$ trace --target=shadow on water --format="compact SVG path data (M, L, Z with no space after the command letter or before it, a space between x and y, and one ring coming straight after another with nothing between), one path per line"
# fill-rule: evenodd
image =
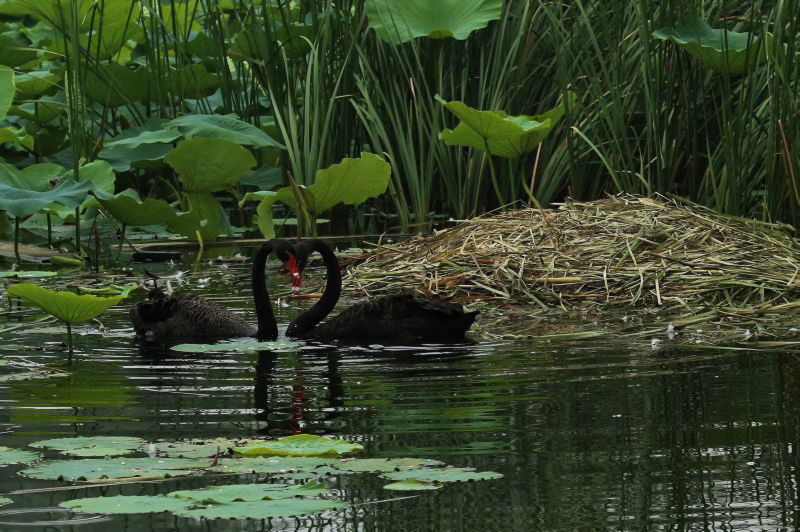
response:
M75 358L68 374L39 380L0 383L0 445L23 447L34 440L65 435L130 435L150 439L283 436L300 432L341 437L364 445L363 457L424 457L504 474L501 480L448 485L439 492L398 499L382 488L387 481L375 475L340 476L329 480L345 500L366 504L346 511L279 522L197 522L161 514L114 517L112 522L30 527L0 525L1 530L261 530L270 527L304 530L379 530L384 531L642 529L796 529L798 524L798 426L800 383L800 353L668 348L652 351L648 343L603 345L597 342L511 344L362 348L311 345L289 350L243 354L175 352L156 344L133 344L123 308L103 317L104 330L84 326L77 331ZM160 483L13 494L14 504L0 508L0 522L13 519L2 511L50 508L67 499L102 495L150 495L206 486L211 481L202 477L173 479ZM192 283L213 274L200 270L188 275L187 288L207 295L253 318L246 286L214 281L201 290ZM0 493L62 486L58 482L29 479L16 474L20 466L0 468ZM60 339L60 331L32 325L15 331L14 343L39 346ZM33 362L62 367L64 354L45 350L24 353ZM275 308L282 327L299 309L294 305ZM45 519L35 512L14 517L17 523ZM230 276L241 279L244 269L231 268ZM52 512L47 521L70 519Z

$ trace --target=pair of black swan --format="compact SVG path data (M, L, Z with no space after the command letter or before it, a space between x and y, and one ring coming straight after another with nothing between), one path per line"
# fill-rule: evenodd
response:
M288 327L286 335L291 338L327 341L337 340L347 343L413 343L431 341L452 341L462 339L475 319L477 312L465 312L463 306L438 298L409 293L401 293L356 303L324 323L319 324L334 308L341 294L342 280L337 258L329 246L320 240L305 241L295 246L283 239L272 239L262 246L255 255L252 270L252 289L258 322L256 327L222 307L199 296L190 294L168 296L156 290L151 293L148 300L139 304L130 310L130 316L137 334L144 335L151 333L158 338L189 338L222 339L241 337L255 337L259 340L275 340L278 336L277 324L272 310L266 285L266 259L273 251L290 272L294 292L301 284L301 273L312 253L316 251L321 255L327 271L326 287L320 300L296 318Z

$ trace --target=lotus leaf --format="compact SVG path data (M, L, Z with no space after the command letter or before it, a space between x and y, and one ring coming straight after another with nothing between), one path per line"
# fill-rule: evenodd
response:
M16 76L15 83L18 96L23 99L35 99L57 87L58 82L61 81L61 77L56 73L49 71L35 71L22 74Z
M203 64L189 64L179 68L170 68L167 74L151 71L147 78L153 80L155 76L161 76L167 83L168 90L161 95L168 96L179 95L183 98L191 98L195 99L209 96L215 92L219 85L219 77L215 74L210 73Z
M30 464L40 459L40 455L38 453L24 450L13 449L8 447L0 446L0 467L11 464Z
M2 506L7 505L13 503L13 500L9 499L10 498L0 496L0 506Z
M13 70L3 65L0 65L0 120L5 119L7 113L13 101L15 89L15 76ZM2 42L0 42L0 47L2 46Z
M43 278L57 276L59 272L49 271L0 271L0 278L16 277L17 278Z
M137 192L130 188L114 195L95 190L95 196L103 209L121 223L130 226L142 226L167 223L176 217L175 210L164 200L149 198L141 200Z
M467 146L485 151L488 144L490 154L508 158L517 158L533 150L552 130L566 111L565 100L571 107L576 102L575 93L567 93L567 97L562 103L540 115L530 116L511 116L501 110L476 110L459 101L447 102L437 96L437 100L459 117L461 121L454 130L446 129L440 134L440 138L448 145L456 145Z
M37 51L24 47L23 43L18 42L8 34L0 34L0 64L10 68L14 68L19 67L36 59L37 55Z
M255 126L239 119L234 115L215 115L193 114L177 118L169 123L167 127L177 129L187 140L196 137L201 137L224 140L238 145L250 145L256 147L275 147L283 149L284 146Z
M724 74L737 74L756 64L755 54L758 47L758 38L746 33L735 32L722 29L714 29L703 19L696 15L690 15L681 19L672 27L667 27L654 32L653 36L659 39L676 43L711 69Z
M31 447L57 449L63 454L85 457L95 457L125 455L136 451L145 443L142 439L134 437L95 436L91 437L74 437L43 440L31 443Z
M323 467L335 463L330 459L314 457L290 457L284 456L267 458L258 456L259 457L228 459L222 461L216 466L211 467L210 470L223 473L258 473L262 474L271 473L273 474L295 472L301 471L306 472L312 471L321 466Z
M174 512L178 515L189 517L209 519L264 519L276 517L287 517L312 514L320 512L340 509L346 506L344 502L320 499L295 498L293 499L269 500L253 502L237 502L225 504L218 504L210 505L204 508L197 508L181 509Z
M382 476L388 479L400 481L413 480L424 482L452 482L486 480L501 478L503 475L499 473L489 471L483 472L479 472L466 468L449 467L441 469L432 468L424 469L414 469L403 471L386 473Z
M94 295L105 296L118 296L128 297L132 292L142 290L144 289L137 283L132 283L122 286L113 284L102 287L78 287L80 292Z
M54 163L40 163L25 167L20 172L23 177L29 185L27 188L31 190L46 191L50 189L50 183L52 179L57 178L66 173L66 169L62 166Z
M445 465L442 462L431 459L405 458L394 458L388 459L373 458L369 459L350 459L339 462L335 467L340 470L354 472L388 472L439 466Z
M383 489L395 491L409 491L432 490L436 490L442 488L444 484L436 483L437 484L415 480L404 480L397 482L391 483L384 486Z
M119 137L105 144L106 147L125 146L131 148L135 148L144 144L165 143L171 143L182 136L179 132L172 130L148 130L141 131L138 135L134 136Z
M88 98L106 107L118 107L143 100L147 96L148 86L148 72L145 68L133 69L114 62L94 65L87 73L84 85Z
M48 290L33 284L17 284L7 288L8 295L20 297L50 314L71 325L82 323L103 314L109 308L123 299L123 296L105 297L100 297L89 295L80 295L70 292Z
M259 191L257 192L249 192L244 195L243 199L239 202L240 207L248 201L255 200L260 201L256 210L258 217L258 226L265 239L270 239L275 237L275 232L272 213L272 206L278 199L278 193L274 191Z
M437 39L450 37L460 40L466 40L473 31L486 27L490 21L500 19L502 10L502 0L440 0L433 2L426 0L367 0L366 11L370 26L382 40L394 44L399 44L410 41L418 37L427 37Z
M115 175L114 171L110 164L105 161L98 160L79 167L79 182L84 183L90 183L93 190L98 190L110 193L114 192ZM59 182L74 181L74 171L70 170L59 179Z
M256 162L251 153L240 145L222 139L197 137L182 142L166 156L165 161L176 170L185 190L193 192L213 192L234 186L254 167Z
M114 458L112 459L93 459L67 460L44 462L36 466L24 470L19 473L27 477L41 479L61 479L68 481L128 478L133 477L158 477L185 476L193 474L199 470L208 467L210 461L206 460L163 458Z
M39 191L20 189L0 183L0 210L4 210L13 216L22 217L28 216L55 203L59 204L67 208L73 208L79 205L85 200L88 191L91 187L91 183L70 181L66 181L61 183L53 189L48 191Z
M363 450L363 446L345 441L308 434L300 434L282 438L272 441L265 441L255 442L245 446L234 448L235 452L246 456L265 455L292 456L334 456L353 453Z
M298 497L311 497L324 494L328 491L322 484L315 482L311 482L301 485L277 484L239 484L220 486L213 486L205 489L176 491L168 493L168 496L207 504L214 503L251 502L266 500L277 500Z
M211 241L216 239L221 232L220 224L225 215L222 206L210 192L193 192L185 195L186 200L190 209L188 212L178 212L167 224L171 231L178 233L191 239L195 239L198 232L203 240Z
M99 152L98 157L108 161L116 171L128 171L133 164L145 161L153 161L162 159L174 148L170 143L181 137L179 132L163 130L168 121L163 119L152 118L140 126L127 129L117 136L106 142L103 149Z
M172 442L168 441L151 444L157 451L161 455L184 458L193 458L214 457L218 450L223 454L234 447L250 441L246 439L235 440L224 438L217 438L215 439L196 439Z
M121 496L85 498L62 502L58 506L71 509L77 512L109 514L130 514L149 513L172 512L192 506L192 502L168 497L162 495L155 496Z
M243 352L275 351L279 352L295 350L304 344L300 342L288 340L282 340L261 342L253 340L245 340L243 341L226 342L215 344L181 344L170 347L173 351L197 353L212 352L245 353Z

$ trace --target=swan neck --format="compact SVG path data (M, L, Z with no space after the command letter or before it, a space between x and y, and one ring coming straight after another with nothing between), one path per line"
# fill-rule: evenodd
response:
M301 337L312 331L322 320L332 312L341 294L342 280L338 260L329 246L322 241L317 239L305 242L311 252L316 251L320 253L326 268L327 275L325 289L321 298L309 309L300 315L292 322L287 330L287 335L295 337Z
M252 274L252 281L253 295L257 318L257 330L256 337L260 341L277 339L278 335L276 320L272 309L270 297L266 285L266 264L268 256L274 250L270 241L260 247L255 256L253 261Z

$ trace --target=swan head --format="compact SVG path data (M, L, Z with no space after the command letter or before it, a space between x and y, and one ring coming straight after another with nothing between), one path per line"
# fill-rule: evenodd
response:
M300 294L302 282L302 274L295 255L291 253L288 253L288 257L284 264L289 272L292 285L292 295L296 295Z

